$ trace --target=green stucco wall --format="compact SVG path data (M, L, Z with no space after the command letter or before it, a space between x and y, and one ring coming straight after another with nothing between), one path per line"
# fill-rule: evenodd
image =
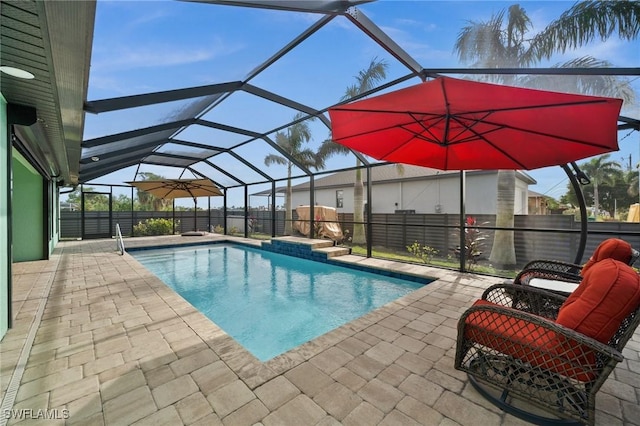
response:
M8 201L9 187L8 170L9 153L7 121L6 110L6 102L0 94L0 340L4 335L8 328L8 289L11 278L9 274L9 268L10 260L8 254L9 249L8 242L9 221L8 214Z
M13 262L36 260L44 259L43 243L44 239L43 208L43 179L31 165L14 149L12 166L13 176L12 209L13 255Z
M51 254L59 241L59 192L57 187L53 181L49 181L48 184L53 186L52 194L53 198L52 200L48 200L52 203L51 211L53 216L52 227L52 237L49 241L49 254Z

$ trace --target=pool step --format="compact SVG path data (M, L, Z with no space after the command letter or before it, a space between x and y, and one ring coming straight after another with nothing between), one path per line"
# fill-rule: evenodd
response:
M351 253L351 249L346 247L334 246L330 247L323 247L315 249L313 251L326 253L328 259L329 258L336 257L350 254Z
M271 241L262 241L262 248L266 250L292 256L320 261L339 256L350 254L350 248L335 246L333 240L319 239L311 239L300 237L285 236L271 239Z

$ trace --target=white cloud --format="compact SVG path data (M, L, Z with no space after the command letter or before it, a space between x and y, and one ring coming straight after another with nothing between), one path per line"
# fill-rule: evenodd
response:
M600 60L606 60L616 67L625 67L632 66L637 67L640 56L640 44L637 42L626 42L616 38L612 38L606 41L598 41L574 50L569 51L555 58L556 62L564 61L586 56L591 56Z
M440 27L436 23L428 22L423 22L412 19L406 18L399 18L394 20L394 24L395 24L401 27L413 27L428 33L435 31Z
M168 12L160 9L156 9L150 13L146 13L131 21L127 22L127 28L130 29L138 27L155 21L164 19L170 16Z
M95 99L99 96L96 92L106 91L110 93L118 93L123 94L128 92L129 88L124 87L122 83L118 80L113 78L98 75L94 75L92 70L92 74L90 76L90 84L88 96L89 99Z
M157 88L150 85L136 85L132 87L131 82L98 74L92 74L90 77L90 90L88 96L89 100L100 99L107 97L113 97L126 95L130 95L133 93L146 93L158 90Z
M200 62L205 61L214 57L214 53L203 49L197 49L189 51L175 47L165 46L159 46L146 49L126 50L119 52L115 59L110 60L106 66L120 69L163 66L169 66Z
M323 15L315 13L295 12L288 11L270 10L264 10L262 12L266 22L267 22L271 25L275 22L280 23L284 23L301 22L310 25L319 20Z
M131 46L110 46L97 54L92 63L92 71L101 72L127 70L163 66L173 66L207 61L217 57L224 56L242 49L242 44L225 43L221 40L217 39L208 46L190 46L162 44L150 44Z
M398 28L385 26L381 29L392 39L410 55L423 66L428 67L436 64L440 67L456 66L458 63L457 58L452 50L445 50L437 48L428 43L418 40L406 31ZM427 28L432 25L421 24L422 28ZM428 38L425 36L425 40Z

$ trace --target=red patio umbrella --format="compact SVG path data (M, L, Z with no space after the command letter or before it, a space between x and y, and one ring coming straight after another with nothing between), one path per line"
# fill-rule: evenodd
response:
M332 138L336 142L377 159L447 170L490 169L533 169L560 164L565 170L579 196L581 214L581 241L576 256L576 263L580 262L586 243L587 226L586 209L581 190L567 165L580 159L617 150L617 123L622 103L620 99L570 94L514 87L444 77L378 96L328 109L332 124Z
M617 122L622 103L620 99L561 93L514 87L444 77L378 96L330 108L333 141L380 160L417 165L445 170L494 169L531 169L564 164L603 153L618 150L617 137Z

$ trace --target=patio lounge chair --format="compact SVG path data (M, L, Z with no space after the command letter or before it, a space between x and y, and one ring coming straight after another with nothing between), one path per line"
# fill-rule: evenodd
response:
M570 294L577 288L587 270L596 263L604 259L611 258L632 265L640 257L640 252L633 249L629 243L621 239L609 238L600 243L588 261L582 265L553 260L536 260L529 262L515 278L514 283L534 286L563 294Z
M456 369L467 372L472 385L484 396L504 411L537 424L573 421L594 426L596 394L618 362L623 360L622 350L640 323L640 276L627 264L611 259L606 259L594 264L586 273L577 290L567 297L534 287L514 284L497 284L487 289L479 300L462 315L459 321L455 365ZM531 406L551 412L546 414L532 413Z

